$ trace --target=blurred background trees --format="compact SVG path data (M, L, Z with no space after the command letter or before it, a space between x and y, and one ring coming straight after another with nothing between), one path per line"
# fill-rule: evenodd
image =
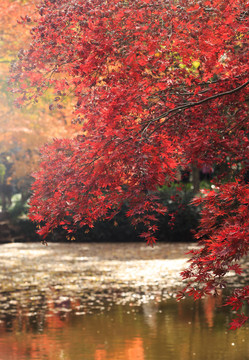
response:
M39 148L44 144L54 138L61 137L69 137L77 132L76 126L71 126L71 117L70 98L62 104L61 108L54 112L49 109L51 95L49 91L45 93L39 104L31 104L24 108L18 108L14 103L14 99L8 88L9 70L12 62L17 59L18 53L29 40L31 30L18 23L18 19L27 14L33 14L36 10L36 1L16 0L2 0L0 6L1 15L0 18L0 190L1 220L4 221L12 215L12 220L24 215L28 200L31 192L30 188L33 180L32 174L37 168L39 161Z

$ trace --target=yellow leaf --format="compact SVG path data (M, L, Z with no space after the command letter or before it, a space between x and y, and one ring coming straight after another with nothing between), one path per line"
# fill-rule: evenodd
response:
M194 61L193 63L193 67L197 69L199 68L200 64L200 62L198 61Z

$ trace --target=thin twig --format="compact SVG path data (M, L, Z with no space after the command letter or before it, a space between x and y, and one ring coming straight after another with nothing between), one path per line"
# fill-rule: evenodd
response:
M248 85L249 85L249 79L248 81L236 88L225 92L216 94L202 100L195 102L189 103L185 105L182 105L173 109L172 109L165 113L163 113L157 117L149 121L146 125L142 130L142 131L153 123L163 118L169 117L168 116L172 113L177 113L181 111L192 107L201 105L202 104L220 97L232 94L242 89ZM161 126L168 120L166 119L159 125Z

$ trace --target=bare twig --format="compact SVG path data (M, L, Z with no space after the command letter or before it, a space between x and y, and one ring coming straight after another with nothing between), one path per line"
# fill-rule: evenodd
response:
M166 112L151 120L146 124L142 130L142 132L147 128L153 123L158 121L163 118L167 118L171 113L177 113L182 111L183 110L196 106L202 105L202 104L215 99L223 96L230 95L244 88L248 85L249 85L249 79L248 81L236 88L228 91L216 94L196 102L194 102L179 106ZM159 125L161 126L168 120L166 119Z

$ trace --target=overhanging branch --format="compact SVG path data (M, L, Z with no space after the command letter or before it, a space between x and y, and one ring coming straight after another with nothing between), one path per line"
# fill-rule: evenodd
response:
M159 119L166 118L171 114L174 113L182 112L181 111L195 106L203 105L202 104L215 99L221 97L228 95L230 95L244 88L248 85L249 85L249 79L248 81L236 88L231 90L216 94L199 101L190 103L176 107L177 108L172 109L167 112L163 113L157 117L149 121L146 125L142 130L143 133L152 123L161 120ZM160 126L164 124L167 120L168 119L165 119L161 124L160 122Z

